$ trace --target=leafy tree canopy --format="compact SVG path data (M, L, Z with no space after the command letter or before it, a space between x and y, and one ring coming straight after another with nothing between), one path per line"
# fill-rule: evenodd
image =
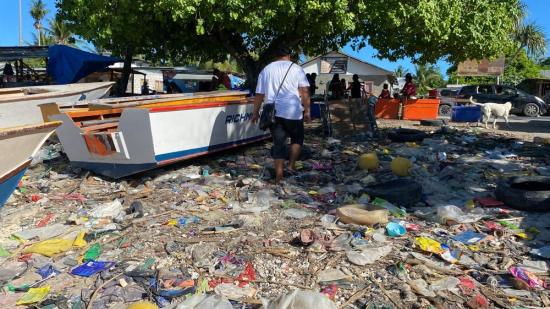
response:
M247 74L249 79L254 79L263 65L272 60L278 45L285 44L297 52L311 55L333 50L350 42L358 49L368 43L379 51L379 57L394 60L408 56L418 63L433 62L441 58L454 62L471 58L476 59L498 55L503 48L511 44L510 34L522 12L521 0L368 0L342 0L338 1L316 0L161 0L157 1L139 0L58 0L57 5L61 16L68 21L75 33L95 44L121 54L128 46L155 57L201 56L216 61L223 61L228 53L234 58Z

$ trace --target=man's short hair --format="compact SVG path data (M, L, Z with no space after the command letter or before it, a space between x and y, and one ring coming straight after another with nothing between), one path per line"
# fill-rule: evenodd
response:
M291 49L284 45L281 45L276 49L275 54L277 57L281 57L290 55L292 53Z

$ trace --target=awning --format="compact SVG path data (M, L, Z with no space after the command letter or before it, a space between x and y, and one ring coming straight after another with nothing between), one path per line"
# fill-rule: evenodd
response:
M18 60L24 58L46 58L48 55L48 46L16 46L14 47L0 47L0 61L9 61Z
M48 54L49 59L47 69L47 73L59 84L64 84L73 83L94 72L100 71L117 62L123 61L118 58L99 55L83 51L64 45L53 45L49 47Z

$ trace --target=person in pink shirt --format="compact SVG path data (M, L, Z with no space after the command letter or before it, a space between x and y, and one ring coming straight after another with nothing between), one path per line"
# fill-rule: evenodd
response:
M405 98L410 99L416 99L416 87L412 80L412 75L408 72L405 77L405 84L402 90L401 89L401 93Z

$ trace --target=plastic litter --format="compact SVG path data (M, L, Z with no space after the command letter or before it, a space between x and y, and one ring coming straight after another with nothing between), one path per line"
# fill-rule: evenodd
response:
M392 222L391 222L386 225L386 230L389 236L392 237L398 237L402 236L406 234L406 228L398 223Z
M372 264L381 258L389 254L392 250L392 245L385 245L385 246L370 248L365 248L361 251L347 251L346 254L347 257L350 262L356 265L363 266L368 264Z
M90 261L71 270L71 274L86 277L88 277L104 270L108 269L112 267L117 263L113 262L95 261L94 261Z
M281 296L275 300L270 302L263 299L262 300L263 305L265 309L321 309L319 308L328 309L337 309L336 304L327 297L317 292L304 290L295 290L287 294Z
M27 305L35 303L40 302L46 298L50 291L50 286L43 286L45 287L35 288L31 288L15 303L18 305Z
M474 244L484 239L487 236L470 230L469 230L459 234L454 237L455 240L463 243L469 245Z
M528 286L532 288L545 289L548 287L546 282L528 271L520 267L512 266L509 270L512 275L516 278L528 284Z
M385 209L374 209L368 210L359 208L360 204L355 206L349 206L341 207L336 210L336 215L342 223L351 223L363 225L372 226L376 224L383 224L388 222L388 211Z

